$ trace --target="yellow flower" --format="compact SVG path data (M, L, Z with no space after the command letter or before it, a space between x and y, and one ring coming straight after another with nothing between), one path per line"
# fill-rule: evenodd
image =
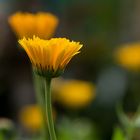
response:
M24 13L18 12L9 17L8 21L13 30L19 38L27 37L31 37L32 39L33 35L35 35L41 38L46 39L50 38L54 33L58 24L58 18L52 14L50 13L41 12L34 14L28 13Z
M74 108L75 109L84 107L90 104L95 97L95 87L92 83L80 80L68 80L61 82L61 86L60 84L58 91L55 91L54 96L56 101L58 101L58 102L66 107L70 108Z
M125 44L124 46L122 46L116 51L115 56L118 63L124 67L128 69L136 71L140 70L140 43L133 43L129 44Z
M43 119L41 113L41 109L36 105L29 105L31 106L24 107L21 111L19 115L19 118L22 125L26 128L32 131L36 131L40 129L42 124Z
M53 38L49 40L44 40L34 36L33 39L26 39L26 38L19 40L19 44L24 48L30 59L36 72L41 75L43 76L56 77L60 75L63 71L66 66L73 56L80 52L79 51L79 50L82 46L79 42L69 41L68 39L64 38Z
M19 114L19 120L22 125L27 129L30 131L35 132L40 130L42 126L43 120L42 112L40 107L38 105L34 104L33 105L29 105L22 108ZM53 116L54 120L56 117L56 113L54 109L53 111ZM46 117L46 121L47 123L47 119Z

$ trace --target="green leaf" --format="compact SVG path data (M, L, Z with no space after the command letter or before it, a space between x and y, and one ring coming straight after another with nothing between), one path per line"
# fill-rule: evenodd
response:
M140 128L140 116L138 116L134 121L134 127L139 128Z
M139 106L135 114L133 119L134 127L139 128L140 128L140 106Z
M0 133L0 140L4 140L4 137L2 133Z
M130 124L130 121L127 116L124 112L121 104L120 103L117 107L117 114L120 121L123 126L127 128Z
M120 127L116 127L114 130L112 137L112 140L125 140L125 137L123 132L121 128Z
M100 139L98 135L98 131L95 125L93 124L88 120L80 118L81 119L72 119L65 117L63 119L62 117L60 124L57 125L58 131L57 131L58 136L58 140L94 140L92 139L98 140Z

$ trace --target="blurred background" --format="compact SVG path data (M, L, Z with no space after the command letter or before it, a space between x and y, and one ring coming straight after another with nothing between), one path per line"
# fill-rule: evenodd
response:
M68 65L62 77L54 82L54 109L56 113L56 122L58 126L58 134L61 140L73 140L85 138L87 140L108 140L112 139L114 127L118 125L119 121L116 110L116 105L121 102L126 113L133 114L138 108L140 101L140 72L121 66L116 60L115 53L120 46L133 42L139 42L140 38L140 19L139 15L140 11L140 0L83 0L34 0L26 1L12 0L0 0L0 118L8 118L14 122L19 130L20 131L23 127L20 123L19 114L24 107L32 104L36 104L35 90L34 90L31 65L25 52L19 48L17 41L18 39L8 23L8 17L18 11L35 13L40 11L47 12L51 12L59 18L59 23L56 31L54 37L65 37L71 40L80 41L83 45L80 55L79 53ZM62 101L70 98L68 93L62 98L57 100L55 94L60 89L64 82L70 79L74 79L88 82L93 85L94 89L91 97L87 104L79 107L75 107L73 100L69 101L72 106ZM138 135L136 140L140 140L140 136ZM80 100L78 97L74 100ZM76 83L72 84L75 86ZM64 130L69 132L64 132Z

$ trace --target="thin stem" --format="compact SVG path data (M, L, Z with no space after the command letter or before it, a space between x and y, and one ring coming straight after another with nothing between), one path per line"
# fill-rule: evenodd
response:
M42 114L43 119L42 122L43 120L42 125L41 136L42 140L46 140L48 137L48 132L47 134L48 130L48 127L46 121L46 113L45 102L45 98L44 100L45 96L45 92L42 86L42 82L43 84L41 77L34 73L33 72L33 77L35 88L36 95L38 104L40 106Z
M51 79L46 79L48 78L44 79L45 89L45 95L46 109L47 115L46 113L47 117L47 122L50 135L50 139L53 140L57 140L54 127L53 117L52 113L51 98L51 93L50 89L51 83Z

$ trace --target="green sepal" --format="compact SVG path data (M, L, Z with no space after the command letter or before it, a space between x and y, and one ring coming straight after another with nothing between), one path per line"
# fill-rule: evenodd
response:
M34 72L40 76L45 77L50 79L53 78L58 77L63 74L64 70L65 69L61 69L59 68L55 71L54 72L53 68L47 68L47 70L41 69L42 68L33 67Z

